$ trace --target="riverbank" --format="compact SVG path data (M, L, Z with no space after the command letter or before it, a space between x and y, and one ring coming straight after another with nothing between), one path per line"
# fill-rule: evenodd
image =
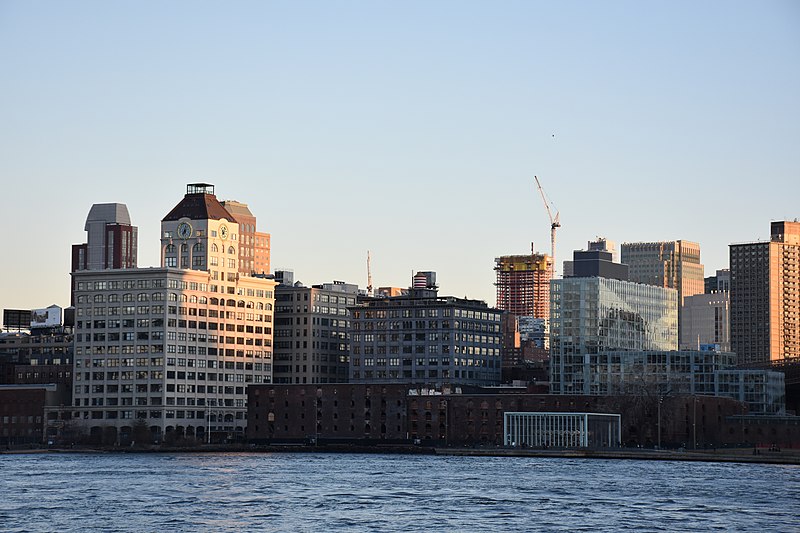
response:
M0 454L53 454L92 453L96 454L165 453L217 454L222 453L326 453L371 454L428 455L478 457L521 457L598 459L707 462L750 463L800 465L800 450L771 451L765 448L756 450L752 448L689 451L636 449L530 449L508 448L436 448L423 446L383 445L364 446L327 444L315 446L301 445L239 445L184 447L167 447L153 446L144 448L94 447L43 448L0 450Z
M706 462L751 463L800 465L800 450L769 451L768 449L758 449L756 454L753 448L691 451L634 449L604 450L576 449L519 449L497 448L436 448L436 455L465 456L521 457L572 458L634 460L673 461Z

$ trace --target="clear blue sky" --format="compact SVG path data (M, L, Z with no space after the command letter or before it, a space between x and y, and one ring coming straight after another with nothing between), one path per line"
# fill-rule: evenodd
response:
M707 2L86 2L1 1L0 6L0 165L2 240L0 270L0 308L27 308L69 303L70 245L84 241L83 222L93 202L126 202L140 235L139 266L157 265L159 220L181 199L188 181L214 182L219 198L246 201L257 216L260 229L273 233L272 266L291 268L306 285L337 279L366 285L365 250L372 249L374 285L408 286L411 270L436 270L443 293L494 301L494 256L528 252L532 240L542 252L549 250L549 222L532 180L537 174L561 215L558 263L599 234L619 242L682 239L699 241L707 274L727 266L727 244L768 237L770 220L800 217L800 3L795 1Z

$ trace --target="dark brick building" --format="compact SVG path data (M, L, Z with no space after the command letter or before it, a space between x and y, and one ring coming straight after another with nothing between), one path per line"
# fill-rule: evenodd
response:
M659 440L659 428L663 446L692 448L694 441L698 447L749 444L777 444L783 447L800 447L800 425L794 417L748 417L746 407L733 399L704 396L673 396L662 399L661 406L656 396L593 396L532 394L527 389L511 388L475 389L455 388L445 393L399 384L374 384L264 385L248 386L248 438L255 443L308 442L397 443L418 441L423 444L461 446L498 445L503 442L503 416L505 412L579 412L618 413L622 415L622 438L625 445L655 446Z
M54 404L57 400L57 386L53 384L47 385L18 385L2 384L0 388L0 444L4 445L40 443L44 440L46 419L45 410L46 406Z

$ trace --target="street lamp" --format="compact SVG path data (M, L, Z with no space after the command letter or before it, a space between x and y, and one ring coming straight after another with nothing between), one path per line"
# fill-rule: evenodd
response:
M661 448L661 405L663 401L672 391L671 388L664 393L659 395L658 399L657 410L657 445L660 450Z
M698 400L696 396L693 396L693 450L697 449L696 426L696 410L697 402Z

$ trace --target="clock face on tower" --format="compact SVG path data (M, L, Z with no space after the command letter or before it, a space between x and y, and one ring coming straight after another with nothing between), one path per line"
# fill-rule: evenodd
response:
M219 226L219 234L220 238L224 240L228 238L229 231L227 226L223 224Z
M183 239L187 239L191 237L192 233L192 226L186 222L182 222L178 225L177 230L178 236Z

